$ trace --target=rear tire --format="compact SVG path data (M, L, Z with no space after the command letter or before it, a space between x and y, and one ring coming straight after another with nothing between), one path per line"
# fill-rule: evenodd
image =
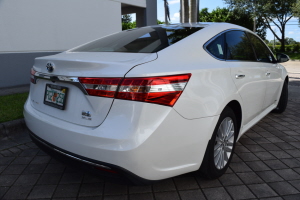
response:
M275 113L279 113L279 114L284 112L287 106L288 98L288 83L289 82L285 81L283 86L280 98L277 106L272 112Z
M214 179L219 177L224 174L228 167L232 158L235 146L238 128L237 130L237 121L234 113L230 107L226 107L221 114L212 136L211 140L209 141L203 161L201 166L199 170L200 175L208 179Z

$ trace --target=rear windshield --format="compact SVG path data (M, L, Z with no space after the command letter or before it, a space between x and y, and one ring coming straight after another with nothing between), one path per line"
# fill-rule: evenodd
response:
M115 52L150 53L157 52L173 44L190 35L203 28L204 27L181 27L183 26L169 27L158 26L156 27L147 27L135 29L124 31L105 37L82 46L72 50L72 52Z

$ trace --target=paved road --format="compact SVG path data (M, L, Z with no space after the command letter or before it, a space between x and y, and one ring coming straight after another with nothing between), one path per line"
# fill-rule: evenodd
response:
M300 62L296 62L291 61L282 64L286 67L286 68L289 73L289 93L290 99L291 99L296 102L299 102L300 104Z
M296 99L300 97L298 88L299 82L298 64L300 69L300 61L295 65L286 67L291 73L291 79L295 79L289 88L295 88L295 100L290 100L286 111L282 115L270 114L245 134L237 144L236 151L229 169L221 178L211 181L205 180L194 173L190 173L173 178L148 186L133 186L113 184L100 177L96 177L82 171L77 171L58 162L37 148L31 141L26 131L17 134L10 138L4 138L0 140L0 199L98 199L113 199L117 200L128 199L139 199L143 200L152 199L158 200L163 199L171 200L182 199L188 199L192 200L201 199L223 200L230 199L300 199L300 103Z
M281 115L270 114L266 117L243 136L238 143L230 168L225 175L216 180L210 181L205 180L192 173L169 179L153 185L140 187L114 184L107 182L104 178L96 177L81 171L76 171L56 161L37 148L31 141L26 133L21 133L11 138L5 138L0 141L0 199L121 199L173 199L210 199L214 200L221 199L253 199L270 197L272 199L300 199L300 104L290 101L286 112Z

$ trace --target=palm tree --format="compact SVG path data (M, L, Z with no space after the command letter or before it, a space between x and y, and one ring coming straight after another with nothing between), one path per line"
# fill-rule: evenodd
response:
M197 19L197 12L199 12L199 8L197 11L197 6L198 8L197 4L198 0L190 0L190 22L195 22L199 21Z
M182 10L181 21L183 23L188 23L189 21L189 0L181 0L181 12Z
M165 24L169 24L170 18L169 5L167 0L164 0L164 4L165 14ZM169 22L168 20L169 18Z
M181 0L180 2L181 10L180 8L181 20L180 18L181 23L186 23L197 22L199 18L199 0Z

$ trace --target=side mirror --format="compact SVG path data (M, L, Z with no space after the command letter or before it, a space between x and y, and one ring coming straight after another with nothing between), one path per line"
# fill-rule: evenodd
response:
M277 62L280 63L286 62L290 60L289 56L285 54L281 53L277 53L276 55L277 59Z

